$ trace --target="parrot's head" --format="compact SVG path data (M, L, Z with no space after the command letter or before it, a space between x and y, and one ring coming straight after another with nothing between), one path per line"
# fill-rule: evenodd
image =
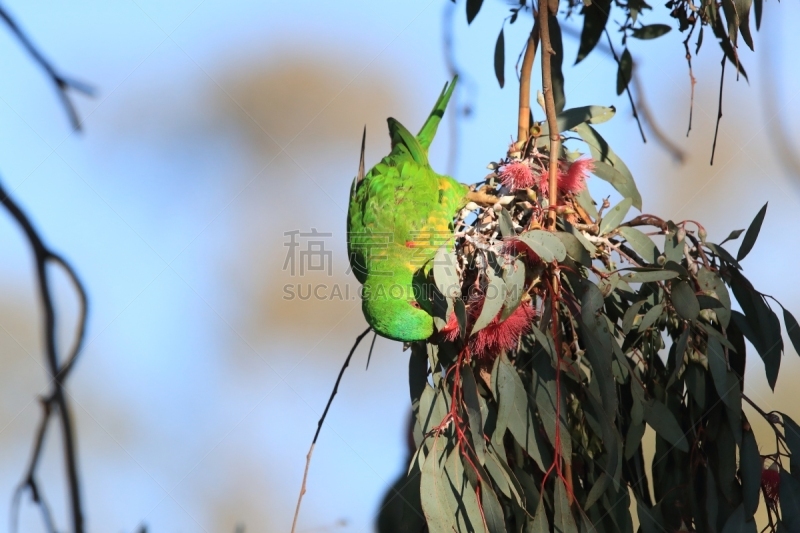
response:
M415 294L411 281L407 283L398 283L398 279L384 278L372 279L368 278L363 288L362 310L368 322L378 334L390 339L405 342L425 340L433 334L434 328L432 316L422 308Z

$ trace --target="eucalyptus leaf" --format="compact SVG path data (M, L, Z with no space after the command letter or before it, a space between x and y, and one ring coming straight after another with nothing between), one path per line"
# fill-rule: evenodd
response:
M573 129L582 124L599 124L608 121L615 115L616 111L615 107L610 107L592 105L566 109L557 115L557 125L560 133ZM540 128L539 138L549 138L549 127L547 122L541 122Z
M723 308L715 308L715 312L722 326L726 329L730 321L731 305L731 301L729 293L722 278L716 273L702 267L697 274L697 281L703 291L709 292L722 304Z
M462 373L462 389L468 417L469 426L472 437L473 445L475 453L481 465L486 463L486 445L483 430L483 421L477 386L474 375L471 368L467 367Z
M515 261L505 266L503 274L503 278L505 282L505 288L506 292L502 312L500 316L501 321L505 320L509 316L518 308L525 293L525 265L523 261Z
M642 211L642 199L629 169L594 128L585 123L577 126L574 129L589 148L595 163L593 174L610 183L624 198L631 198L633 206Z
M759 211L754 219L751 223L746 232L741 245L737 254L737 260L740 261L746 257L752 249L758 236L764 219L766 214L768 203L766 203Z
M687 440L678 422L673 414L664 404L657 400L651 400L645 407L645 419L650 426L655 430L657 434L681 451L688 452L689 448Z
M472 533L482 526L483 518L477 496L465 472L461 457L460 445L456 445L445 462L442 474L442 481L447 483L450 489L447 493L449 507L454 510L455 526L456 533Z
M787 309L783 308L784 323L788 334L796 353L800 355L800 325L792 314Z
M664 24L652 24L650 25L646 25L639 28L634 28L631 33L631 36L635 38L645 40L654 39L666 34L671 30L671 26Z
M620 57L619 60L617 76L617 85L616 87L617 95L621 95L627 88L632 76L633 60L628 48L626 47Z
M551 444L555 447L557 441L556 436L556 407L558 399L555 377L555 371L549 362L542 364L543 357L535 359L532 371L532 390L531 395L545 431ZM565 410L562 403L561 416L559 420L561 453L566 464L571 464L572 446L571 437L563 414Z
M734 47L735 46L728 34L726 34L721 17L716 16L712 24L712 28L720 46L725 55L728 60L737 70L746 81L749 81L748 76L744 68ZM711 11L716 14L718 10Z
M719 244L723 244L731 240L735 240L746 230L742 229L737 229L739 230L734 230Z
M625 435L624 456L625 460L629 460L632 458L639 448L647 426L643 423L631 423L626 436Z
M792 475L800 480L800 427L792 418L785 414L782 414L782 417L784 425L784 433L787 445L791 454L790 461L790 467Z
M579 533L579 531L573 515L571 511L566 489L561 477L555 477L554 508L554 526L556 531L560 533Z
M529 531L531 533L549 533L551 532L547 515L545 508L543 499L539 499L534 519Z
M743 504L737 507L729 517L721 531L721 533L758 533L758 530L754 520L747 520L746 515Z
M488 277L488 282L480 313L474 324L471 332L473 335L484 328L491 323L501 310L504 304L506 296L506 285L501 276L498 276L491 267L485 270Z
M583 507L584 511L590 509L594 504L602 495L608 487L611 481L611 476L604 472L602 472L596 481L592 485Z
M512 494L511 489L512 485L505 471L500 463L500 458L499 460L491 450L487 455L487 460L484 466L494 482L500 490L507 498L511 498Z
M768 382L773 391L776 383L780 367L783 343L779 319L767 304L762 294L755 290L747 279L737 270L729 271L730 279L730 285L737 300L745 313L744 316L734 311L732 317L738 327L753 344L764 362Z
M657 304L647 311L644 316L638 328L638 332L643 332L654 324L661 316L664 310L663 304Z
M658 517L655 509L650 509L643 501L637 501L637 516L638 516L642 533L663 533L663 528Z
M455 298L460 296L460 281L456 267L457 263L457 259L455 253L448 250L447 246L443 244L437 251L434 257L433 268L434 277L438 291L446 297Z
M738 262L725 248L720 245L716 245L712 243L706 243L707 248L725 262L733 266L738 269L742 269Z
M502 208L499 213L498 225L500 230L501 235L503 238L514 237L516 234L514 227L513 221L510 214L508 210L504 208Z
M578 263L588 267L591 265L591 257L585 246L582 243L573 233L563 232L557 232L556 235L562 242L566 250L566 255Z
M608 21L612 5L610 0L592 0L592 2L584 7L583 11L584 17L584 21L577 58L575 64L579 63L595 48L601 37Z
M419 417L420 427L423 434L427 434L435 427L439 425L446 415L448 410L447 401L447 393L441 389L437 390L427 384L420 398L419 409Z
M504 31L502 27L495 43L494 58L494 71L500 87L503 88L505 80L504 75L505 52Z
M649 264L655 264L659 255L659 250L653 241L646 235L634 227L623 226L618 228L618 233L624 238L637 254Z
M505 354L501 354L497 368L498 418L498 427L504 426L509 430L516 441L523 447L542 470L545 468L536 437L537 431L528 406L528 397L523 384L516 370L508 361Z
M562 34L557 16L552 16L548 17L549 25L551 46L554 52L551 58L551 73L553 94L556 113L562 113L566 102L564 87L564 76L562 70L564 54L562 38Z
M707 358L713 381L718 394L728 408L733 412L738 413L737 422L741 416L741 392L738 379L732 371L728 370L728 366L723 349L719 342L714 338L709 338L707 343L708 349Z
M579 230L566 221L564 221L564 225L567 232L573 235L581 244L589 254L590 259L596 252L596 246L590 242L586 236Z
M633 202L631 198L625 198L603 215L599 230L600 235L604 235L612 231L617 228L627 214Z
M646 300L640 300L640 301L633 303L626 311L623 318L622 327L623 333L628 334L632 328L634 324L635 320L638 315L640 309L646 302Z
M430 533L452 533L455 525L454 515L456 510L450 506L448 495L450 490L448 482L441 475L441 461L444 456L445 441L443 437L435 436L431 447L431 451L423 464L421 472L420 491L422 507Z
M678 377L680 371L683 366L686 352L691 332L691 328L687 327L683 331L678 339L674 344L675 348L674 357L675 366L672 374L667 384L667 388L671 387Z
M582 209L584 209L589 216L596 220L598 218L598 214L597 209L592 199L588 189L584 188L584 189L575 194L575 198Z
M625 281L629 283L644 283L668 280L679 276L679 273L671 270L651 269L637 269L620 277Z
M740 452L740 468L742 476L742 484L745 517L750 521L757 510L759 502L762 472L762 459L759 452L755 436L752 430L743 431L743 437Z
M563 261L566 256L566 250L560 239L551 232L542 230L530 230L519 235L518 239L531 249L535 253L545 262L549 263L553 261Z
M690 363L685 372L685 381L688 391L701 410L704 409L705 405L706 392L705 391L706 377L704 369L700 366L696 364Z
M697 317L700 311L700 306L694 291L687 281L680 281L677 283L673 283L671 296L674 307L680 317L686 320L692 320Z
M586 351L586 355L597 378L604 412L612 423L616 416L618 401L615 382L612 371L612 364L613 352L612 343L617 342L610 333L606 319L602 317L594 317L594 320L585 320L581 317L575 317L578 322L580 340Z
M469 25L474 20L481 8L484 0L467 0L466 5L466 9L467 21Z
M787 532L794 532L800 530L800 481L782 468L780 471L779 496L779 500L782 520Z
M486 526L488 533L506 533L505 521L502 507L496 495L490 486L482 486L481 497L482 508Z

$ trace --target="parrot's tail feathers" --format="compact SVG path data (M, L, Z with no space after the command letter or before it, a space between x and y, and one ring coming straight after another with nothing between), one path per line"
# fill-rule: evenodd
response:
M417 163L424 166L428 166L427 151L421 145L419 141L398 121L391 117L387 119L390 133L393 153L399 150L406 153Z
M365 148L366 128L366 124L363 131L362 138L360 156L360 160L358 172L357 177L357 183L359 183L364 179L365 173Z
M457 82L458 78L456 75L449 84L446 83L431 113L423 126L417 136L420 145L427 151L432 142Z

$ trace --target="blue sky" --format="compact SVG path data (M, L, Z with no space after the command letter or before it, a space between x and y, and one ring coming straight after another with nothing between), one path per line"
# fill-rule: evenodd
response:
M89 0L58 4L12 1L5 4L59 69L96 87L96 98L75 97L86 130L72 133L51 86L7 32L0 32L0 177L33 218L49 244L72 260L89 290L92 307L85 352L71 380L89 531L130 531L143 522L153 531L231 531L240 522L250 531L288 531L307 447L340 365L354 336L365 327L357 301L283 301L287 283L358 285L345 274L344 215L350 181L356 169L361 128L368 125L367 165L375 163L389 147L384 118L393 115L413 128L423 120L448 76L441 46L445 2L267 2ZM757 52L741 52L751 78L749 86L727 69L723 119L715 167L708 166L717 100L720 54L709 33L696 61L695 127L686 140L689 86L680 35L676 31L654 42L631 42L650 106L661 127L688 153L688 163L680 167L652 142L642 145L625 98L616 96L612 60L598 52L567 72L567 105L614 104L619 114L600 131L634 171L648 211L676 220L701 219L718 242L732 229L745 227L766 200L771 204L757 247L744 266L754 284L800 312L800 291L791 281L797 256L794 218L800 204L799 178L783 169L770 145L780 133L764 100L776 85L777 107L788 120L787 144L797 147L800 79L790 66L799 36L789 30L799 6L767 2L764 26L772 31L756 35ZM316 449L299 530L370 531L384 489L405 466L404 420L408 409L407 356L397 343L379 340L368 373L363 352L349 369ZM29 253L15 226L1 217L0 345L5 356L0 438L6 451L0 467L0 524L4 523L12 490L22 474L38 413L35 397L46 389L37 328L39 318ZM484 176L486 164L502 156L516 128L516 90L513 65L530 23L524 18L506 30L506 89L498 88L492 69L493 46L507 5L489 1L470 28L458 3L454 21L456 59L465 76L460 97L474 112L461 122L457 178L470 183ZM332 279L318 273L301 279L284 270L286 231L328 231L325 246L332 254ZM751 356L751 391L769 408L800 409L788 390L798 359L789 349L776 396L768 395L758 359ZM57 432L48 441L41 476L62 529L67 526ZM63 321L62 342L68 342L76 304L64 277L54 272ZM431 153L434 168L445 169L450 131L444 127ZM26 531L38 530L38 515L26 504L21 520ZM565 37L566 63L571 64L578 46ZM645 22L669 22L660 10L645 15ZM589 184L596 195L613 193L594 178ZM765 70L769 53L775 70Z

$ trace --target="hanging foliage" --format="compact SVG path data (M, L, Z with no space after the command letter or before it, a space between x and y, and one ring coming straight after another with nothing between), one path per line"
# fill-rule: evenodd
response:
M432 532L441 531L633 531L634 516L643 531L757 531L753 518L762 495L770 518L769 532L800 521L800 468L800 429L785 414L764 412L743 394L747 339L756 349L771 388L776 386L784 350L778 307L793 341L798 341L797 320L775 300L759 292L744 275L740 262L753 248L767 210L765 204L746 231L736 230L723 243L715 244L696 221L669 221L653 215L630 213L642 203L629 171L594 127L615 115L613 108L593 106L562 111L557 117L562 143L558 158L558 203L549 207L547 123L534 123L536 134L491 165L483 190L501 199L493 208L468 207L455 219L455 250L441 249L437 258L457 267L459 291L443 293L434 288L453 286L452 274L440 280L435 264L427 270L432 308L444 310L432 339L411 344L410 381L416 451L409 467L409 482L420 489L420 510ZM609 182L624 197L617 205L592 200L586 185L589 172ZM747 403L774 428L775 438L757 443L742 404ZM650 479L641 440L647 426L654 430L656 443ZM546 230L550 208L557 210L556 228ZM738 250L729 249L744 234ZM463 307L465 319L459 320L457 309ZM743 312L731 308L735 299Z

